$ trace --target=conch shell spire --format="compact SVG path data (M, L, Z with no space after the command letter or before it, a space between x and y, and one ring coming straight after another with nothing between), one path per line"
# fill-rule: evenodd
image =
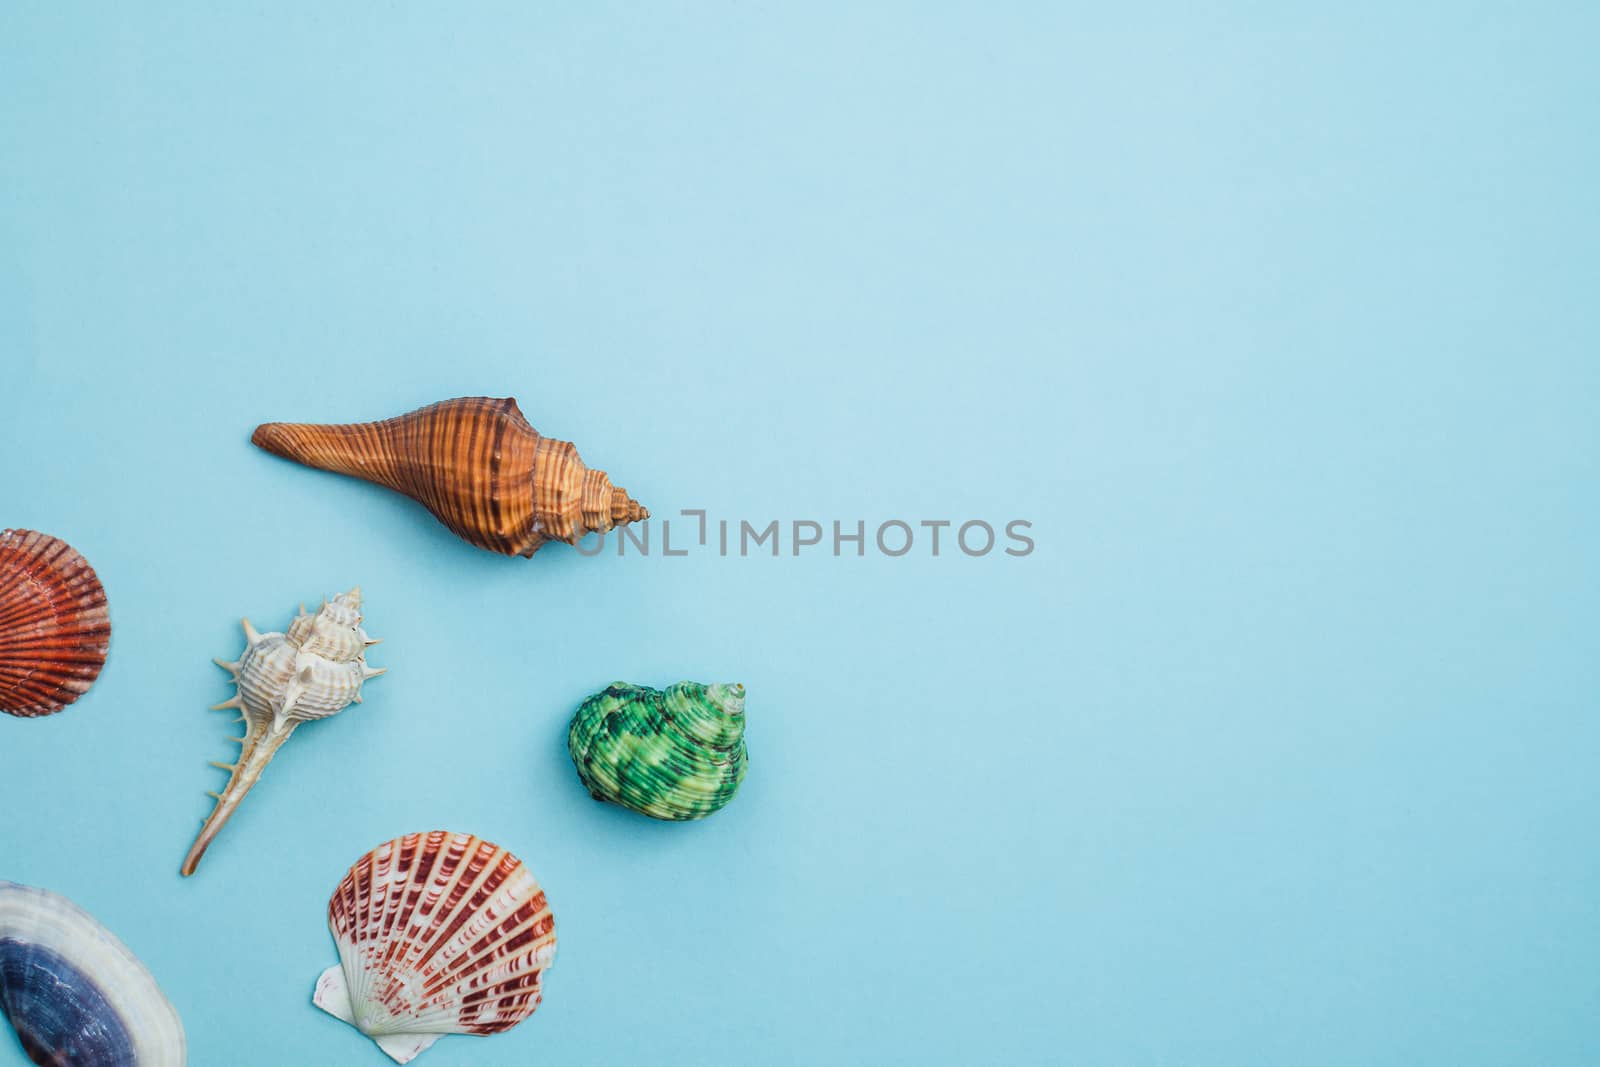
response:
M361 478L404 494L424 505L451 531L476 546L507 555L532 556L545 542L556 541L574 544L585 535L648 518L649 512L600 471L587 468L572 443L542 436L527 421L512 398L467 397L441 402L401 416L376 422L333 425L270 423L257 427L251 441L268 452L313 467Z
M237 809L244 797L256 784L265 768L299 723L289 720L278 729L250 724L245 735L239 739L242 746L237 763L231 766L215 762L211 764L231 772L227 785L221 793L207 793L217 801L185 859L181 872L185 877L194 874L202 858L213 840ZM213 710L242 707L236 700L214 706Z

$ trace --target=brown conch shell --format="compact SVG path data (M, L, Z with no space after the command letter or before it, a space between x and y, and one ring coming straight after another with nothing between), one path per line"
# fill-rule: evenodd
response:
M56 713L82 696L99 675L107 657L111 629L105 592L93 569L79 553L64 541L35 531L7 529L0 533L0 711L26 718Z
M440 402L399 417L376 422L336 425L269 423L257 427L251 439L260 448L305 465L358 477L401 492L423 504L450 530L473 545L507 555L531 556L549 540L574 544L585 535L648 518L648 511L611 483L607 473L587 468L572 443L541 436L527 421L512 398L469 397Z

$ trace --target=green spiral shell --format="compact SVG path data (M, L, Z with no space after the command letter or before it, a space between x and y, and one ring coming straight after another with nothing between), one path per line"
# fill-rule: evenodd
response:
M569 727L568 748L583 784L596 799L613 802L652 817L665 820L703 819L729 803L743 778L747 767L743 685L680 682L663 690L617 682L582 702Z

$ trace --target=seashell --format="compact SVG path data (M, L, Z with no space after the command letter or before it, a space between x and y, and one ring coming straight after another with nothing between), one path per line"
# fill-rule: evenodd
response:
M110 636L110 623L104 590L93 569L79 553L64 541L35 531L7 529L0 533L0 711L22 717L49 716L77 700L96 680L106 660Z
M569 727L568 748L584 786L597 800L610 801L660 820L702 819L728 804L746 773L748 759L744 739L744 686L680 682L663 690L617 682L582 702Z
M360 587L325 601L317 613L308 615L303 605L285 633L258 633L247 618L241 620L248 644L238 662L214 661L233 675L238 693L212 710L238 709L247 727L243 737L233 739L242 746L236 765L214 764L232 773L224 791L214 796L217 801L180 869L185 876L193 874L207 848L293 730L302 723L330 717L353 703L360 703L362 684L388 670L367 667L364 649L380 642L369 638L362 627Z
M184 1067L187 1043L180 1019L150 973L121 941L70 900L46 890L0 881L0 1008L11 1023L27 1055L36 1064L91 1067Z
M445 401L385 421L338 425L270 423L257 427L251 439L260 448L305 465L358 477L400 492L423 504L450 530L473 545L503 554L531 556L549 540L574 544L585 535L648 518L649 512L612 483L605 472L587 468L572 443L541 436L527 421L512 398L469 397Z
M509 1029L533 1013L542 999L542 975L551 965L557 948L554 921L543 890L523 863L504 849L471 835L438 831L403 836L378 846L353 864L329 900L329 923L341 961L322 973L315 986L313 1003L369 1035L396 1063L407 1063L446 1033L488 1035Z

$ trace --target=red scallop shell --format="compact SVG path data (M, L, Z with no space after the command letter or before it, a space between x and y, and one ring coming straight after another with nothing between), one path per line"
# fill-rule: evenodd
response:
M82 696L99 675L106 659L111 629L105 592L91 565L66 542L31 530L0 531L0 711L25 718L56 713Z
M327 916L342 960L320 977L314 1002L373 1036L389 1056L404 1064L444 1033L486 1035L506 1030L530 1016L542 1000L542 978L556 954L555 922L543 890L524 864L505 849L469 834L437 831L407 835L385 843L357 860L331 897Z

